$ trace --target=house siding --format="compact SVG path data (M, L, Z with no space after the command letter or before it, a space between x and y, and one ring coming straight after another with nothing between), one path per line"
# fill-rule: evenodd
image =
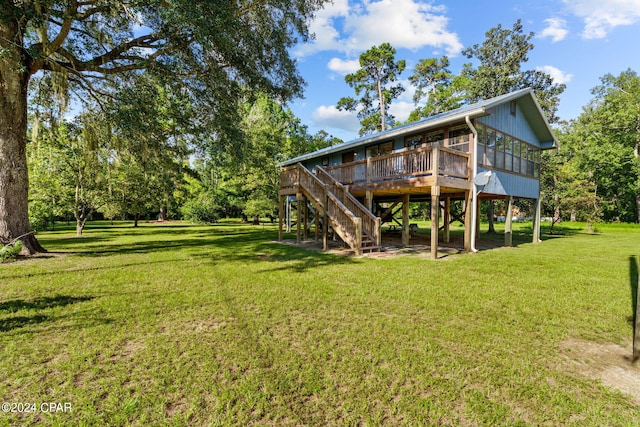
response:
M495 170L491 170L492 176L488 184L484 188L480 188L481 192L499 195L535 199L539 198L540 186L539 181L535 178L522 176L502 171ZM479 167L478 173L490 170L485 168Z
M506 103L495 107L491 115L478 118L477 122L481 123L514 137L539 147L541 146L540 140L538 139L519 104L516 102L516 113L515 118L511 113L510 104Z

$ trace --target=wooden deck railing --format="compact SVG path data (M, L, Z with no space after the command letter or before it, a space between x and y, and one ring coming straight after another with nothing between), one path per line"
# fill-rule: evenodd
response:
M280 189L290 189L295 188L299 186L299 172L298 165L294 165L284 168L282 168L280 174Z
M300 186L304 188L308 194L310 196L315 199L317 205L323 206L323 210L324 208L327 190L325 185L314 175L301 165L298 165L299 178L299 182Z
M359 254L362 249L362 220L356 216L332 194L327 192L327 215L330 219L333 228L347 244Z
M403 151L359 161L326 168L326 172L339 182L343 184L360 184L391 179L410 178L434 174L434 159L437 159L438 175L469 179L469 154L464 152L444 147L435 146Z
M381 246L381 219L373 214L364 206L339 182L332 177L326 170L321 167L316 167L315 171L317 176L330 192L334 195L353 213L362 220L362 227L363 233L367 234L370 239L375 242L376 246Z

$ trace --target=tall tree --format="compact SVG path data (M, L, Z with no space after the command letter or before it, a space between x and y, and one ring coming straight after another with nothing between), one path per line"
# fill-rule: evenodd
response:
M237 184L236 193L242 194L242 210L249 217L269 216L273 220L277 211L277 193L279 186L279 163L289 158L330 146L337 141L322 132L314 136L310 135L307 129L291 111L265 95L243 105L243 119L239 125L242 126L250 156L246 156L244 160L230 169L233 171L231 181Z
M585 168L585 155L588 145L581 134L576 132L576 127L582 127L574 121L565 125L555 132L561 142L558 150L545 151L542 156L541 171L541 190L544 210L552 216L552 225L564 220L585 221L589 224L596 223L602 219L601 199L599 196L598 185L594 180L594 171L589 167Z
M486 32L486 40L481 44L475 44L462 52L465 57L478 61L475 67L473 63L465 64L461 74L467 80L467 98L469 102L475 102L505 94L520 89L529 87L533 88L550 123L557 122L556 113L560 95L567 85L554 83L551 76L539 70L523 70L522 65L528 61L528 54L535 47L530 41L534 36L534 32L524 33L521 20L517 20L511 29L503 29L500 24Z
M148 212L149 197L156 197L156 209L161 219L165 219L175 185L182 175L182 170L196 142L197 137L194 132L199 133L195 109L191 99L181 90L146 73L132 78L129 85L117 91L108 106L106 118L111 125L111 135L112 147L117 153L115 164L121 176L136 176L140 178L138 184L120 186L119 190L126 188L131 190L130 194L125 194L118 200L127 200L125 207L135 208L135 212L127 211L137 217Z
M571 151L572 156L569 162L593 183L597 197L597 205L594 209L606 220L618 220L636 223L640 218L640 159L638 153L640 141L640 78L635 71L627 70L616 76L608 74L601 78L601 84L592 90L594 96L578 118L570 122L563 139L570 142L566 148Z
M602 84L593 89L592 93L596 96L591 105L594 111L593 124L601 128L601 135L609 141L614 141L618 143L622 152L633 156L629 166L628 174L631 179L635 178L635 183L631 184L635 186L635 221L640 223L640 77L636 71L628 69L615 76L609 73L600 79Z
M411 117L415 121L421 116L427 116L454 109L462 105L480 101L505 94L517 90L529 87L533 88L544 112L551 123L557 122L556 113L559 101L559 96L565 89L565 84L555 84L550 74L534 69L523 69L523 65L528 61L528 54L534 47L530 40L534 37L534 32L524 33L522 23L518 19L511 29L504 29L499 25L487 31L485 41L481 44L476 44L462 51L462 54L473 61L464 65L459 75L450 74L448 57L423 59L419 63L410 80L417 90L413 100L417 104L424 103L424 106L416 110Z
M234 128L227 119L237 111L234 107L243 86L263 91L283 100L301 94L303 83L288 50L301 37L304 41L308 36L307 23L314 12L324 4L326 0L267 0L259 2L244 0L231 2L178 0L170 2L140 2L128 0L57 0L43 1L24 0L0 2L0 244L29 233L28 212L28 176L25 150L27 130L27 92L30 78L40 70L59 73L71 83L95 96L101 96L98 84L102 78L147 68L189 81L191 89L207 104L209 113L217 118L221 131ZM33 235L23 238L25 252L31 253L43 250Z
M411 113L408 121L411 122L418 120L423 117L427 117L455 109L461 106L465 99L466 93L464 89L468 84L466 78L452 73L449 68L450 64L447 55L440 58L435 58L421 59L414 69L414 73L410 76L409 80L416 89L413 99L416 106L421 105Z
M388 125L393 125L394 117L388 113L389 104L405 90L400 84L392 85L404 70L406 66L406 60L395 61L396 50L388 43L384 43L379 46L375 46L364 52L359 56L360 69L354 73L346 75L345 80L354 90L358 99L351 97L343 97L338 102L337 107L342 110L357 111L362 125L360 135L372 132L385 130Z

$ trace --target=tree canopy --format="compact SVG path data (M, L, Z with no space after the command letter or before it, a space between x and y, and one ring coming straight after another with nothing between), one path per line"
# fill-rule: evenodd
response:
M530 41L534 36L533 31L525 34L521 20L517 20L511 29L504 29L499 25L487 31L485 41L481 44L475 44L462 52L467 58L476 60L479 64L474 67L473 63L466 64L461 73L466 79L466 88L468 101L473 102L490 98L528 87L533 88L549 122L557 122L556 112L559 101L559 96L567 86L563 84L554 83L552 77L545 72L535 69L522 70L522 65L528 61L528 54L535 47Z
M416 89L414 93L413 100L416 105L424 104L413 110L408 120L410 122L418 120L423 117L431 116L460 107L465 100L466 94L465 88L468 84L465 77L453 74L449 68L450 64L447 55L440 58L433 58L421 59L416 66L409 80Z
M337 106L341 109L358 112L362 127L360 131L360 135L376 131L382 131L394 124L394 117L388 113L389 104L405 90L401 84L391 85L406 68L406 60L395 60L396 50L388 43L384 43L379 46L374 46L360 55L359 61L361 69L345 77L345 81L355 90L356 96L361 98L344 97L339 100Z
M533 88L550 124L559 121L555 114L559 103L559 95L565 90L565 85L555 83L550 75L537 69L523 69L523 65L528 61L528 54L535 47L531 41L534 36L534 32L524 33L522 22L518 19L510 30L498 25L487 31L483 43L473 45L463 50L462 54L473 62L465 64L459 74L451 74L448 57L423 59L419 63L410 79L416 90L414 101L418 106L409 119L416 120L421 117L433 115L457 108L463 105L480 101L529 87Z
M640 221L640 159L638 153L640 138L640 78L635 71L628 69L617 75L607 74L601 78L601 84L592 90L593 98L579 117L573 120L560 132L561 146L557 155L562 161L555 160L557 168L549 170L547 177L555 182L555 186L547 188L556 203L557 215L580 215L583 219L634 222ZM590 200L585 218L584 200Z
M105 96L104 80L113 80L124 74L144 69L181 83L211 120L212 129L220 138L235 131L233 124L237 118L237 105L245 88L263 92L281 101L300 95L304 83L287 49L309 37L307 25L312 16L327 0L281 0L221 2L211 0L195 2L185 0L149 2L101 0L39 1L24 0L0 3L0 143L0 242L6 242L29 232L27 208L28 184L25 150L27 129L27 90L30 78L40 71L59 73L59 84L98 100ZM34 252L42 249L34 237L24 237L25 251Z

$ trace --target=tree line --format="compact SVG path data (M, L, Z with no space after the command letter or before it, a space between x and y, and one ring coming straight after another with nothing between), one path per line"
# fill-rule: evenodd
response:
M195 107L185 94L148 74L140 74L126 86L116 90L100 106L85 104L82 111L71 120L65 120L46 95L51 91L51 83L45 79L38 81L31 99L31 123L27 155L30 173L29 219L32 227L41 230L52 226L57 219L75 220L77 234L81 235L87 220L98 216L107 219L133 219L136 227L140 219L166 220L183 218L194 222L214 222L223 217L263 217L274 218L279 180L279 163L290 157L332 145L337 141L324 131L311 136L305 125L280 103L264 94L246 92L239 108L236 133L242 137L242 142L222 144L205 129L197 129L198 115Z

